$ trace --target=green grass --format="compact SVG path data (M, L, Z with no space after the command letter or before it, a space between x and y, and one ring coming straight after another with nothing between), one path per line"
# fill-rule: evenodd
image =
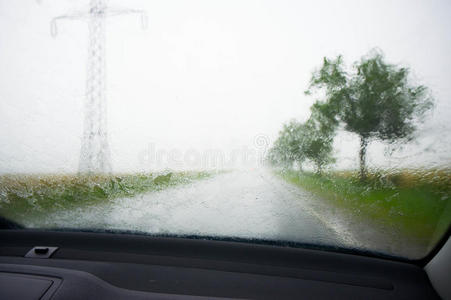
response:
M38 218L59 210L68 210L103 203L119 197L131 197L143 193L161 190L169 187L188 183L211 176L213 173L203 172L176 172L165 174L151 174L147 173L135 174L117 174L87 175L65 174L15 175L0 175L0 215L8 219L18 222L32 218Z
M369 219L373 223L384 224L385 227L396 229L408 238L424 245L428 245L431 240L434 244L446 231L451 221L451 170L396 170L394 171L382 171L370 172L367 181L361 182L358 178L357 173L351 171L343 172L332 172L322 175L293 171L284 171L279 174L286 180L318 195L333 205L365 219Z

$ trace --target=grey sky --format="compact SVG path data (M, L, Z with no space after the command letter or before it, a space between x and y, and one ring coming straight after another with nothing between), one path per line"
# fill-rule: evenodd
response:
M303 120L309 117L309 108L314 100L303 95L312 70L320 64L323 56L343 55L348 63L355 61L374 47L382 48L389 62L407 65L413 69L416 80L430 87L438 103L432 119L423 127L418 141L395 155L394 163L431 163L450 164L451 141L448 121L451 115L451 1L445 1L224 1L149 1L141 0L110 1L109 6L146 9L150 23L147 30L142 30L137 16L121 16L107 19L107 84L109 129L114 169L118 171L150 169L149 165L140 165L140 156L151 144L158 149L175 150L180 152L219 149L227 153L245 147L253 148L256 135L264 135L274 141L283 123L292 118ZM82 126L82 108L86 74L87 26L84 21L64 21L59 23L58 37L50 37L49 24L51 17L86 9L88 1L42 0L40 4L32 0L0 1L0 172L32 172L76 171ZM340 134L335 141L339 167L355 166L356 140L350 134ZM378 143L370 147L370 162L376 165L388 164ZM195 164L185 167L200 167Z

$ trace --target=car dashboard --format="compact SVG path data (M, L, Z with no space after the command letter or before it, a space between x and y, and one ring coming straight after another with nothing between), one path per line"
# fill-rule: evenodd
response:
M431 299L439 299L422 267L411 263L357 255L318 250L236 242L167 237L154 237L126 234L24 230L0 230L0 298L5 299L219 299ZM47 247L53 247L50 256Z

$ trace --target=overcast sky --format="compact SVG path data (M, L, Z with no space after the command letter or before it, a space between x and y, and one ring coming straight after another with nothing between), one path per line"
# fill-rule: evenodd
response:
M256 149L255 138L264 136L271 144L283 124L291 119L306 120L314 99L303 95L312 71L321 64L322 57L343 54L346 62L352 63L374 47L379 47L385 53L387 61L411 67L416 81L429 86L437 102L434 114L419 132L419 139L389 160L383 155L384 146L376 143L370 146L370 162L374 165L451 164L451 154L451 83L451 0L364 1L182 1L110 0L107 5L114 8L133 8L147 10L148 28L144 31L140 26L140 18L134 15L117 16L107 19L107 89L109 137L115 171L146 170L165 167L148 161L143 164L143 153L155 150L175 151L181 154L219 150L228 155L237 150ZM53 17L87 9L89 1L51 0L0 0L0 172L71 172L77 170L81 138L86 77L87 45L87 23L81 19L59 22L57 38L51 38L49 22ZM357 139L351 134L339 134L336 139L337 168L356 167ZM183 168L198 168L203 166L192 162L177 166Z

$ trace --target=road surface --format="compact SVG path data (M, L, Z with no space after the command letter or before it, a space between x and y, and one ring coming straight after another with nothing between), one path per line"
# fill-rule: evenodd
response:
M317 207L320 203L310 194L288 184L266 169L248 171L235 171L224 173L186 185L140 195L136 197L116 199L99 206L59 212L48 218L47 226L51 227L132 230L157 234L193 235L248 238L344 246L358 246L346 229L341 227L339 220L335 220L324 211L324 207Z
M159 235L190 235L267 240L274 241L287 241L368 251L408 257L421 257L427 249L415 240L408 240L394 228L370 221L358 211L346 211L334 207L327 201L285 181L269 170L259 169L250 171L235 171L219 174L207 179L196 181L191 184L172 187L156 192L151 192L130 198L115 199L94 207L86 207L68 211L60 211L27 226L33 228L58 228L100 230L121 230L142 232Z

